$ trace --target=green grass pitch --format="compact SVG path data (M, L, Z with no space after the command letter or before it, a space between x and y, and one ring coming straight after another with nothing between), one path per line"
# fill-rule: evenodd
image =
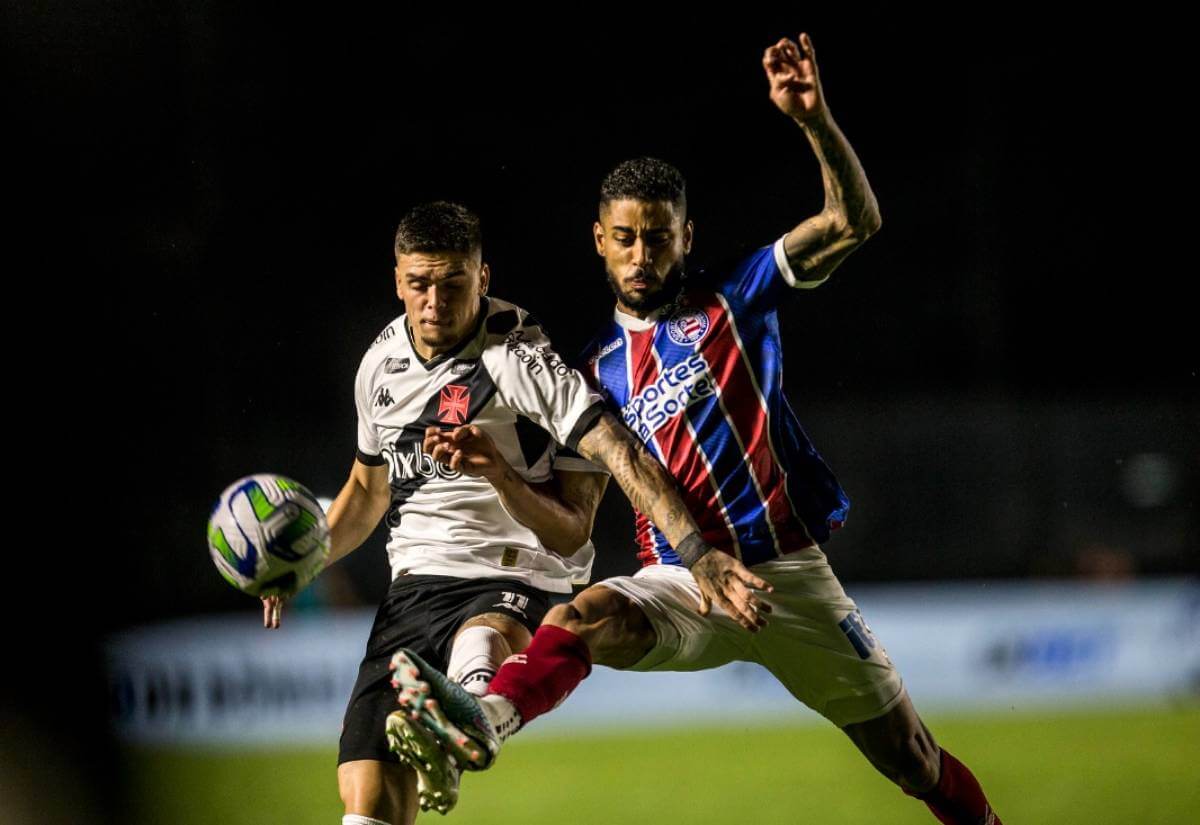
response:
M533 737L511 741L494 770L465 777L460 804L445 820L449 825L651 823L656 825L722 823L851 825L855 823L932 824L926 809L875 774L844 736L830 726L804 724L782 728L750 726L594 733L567 738ZM972 767L1007 824L1114 823L1146 825L1200 822L1200 706L1187 708L1046 714L933 715L928 721L940 743ZM336 825L341 819L332 748L225 752L138 748L127 752L132 823ZM419 822L443 821L433 813L420 815Z

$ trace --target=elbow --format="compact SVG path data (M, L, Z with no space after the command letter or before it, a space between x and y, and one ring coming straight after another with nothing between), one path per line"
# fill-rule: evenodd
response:
M858 233L863 240L878 232L882 224L881 216L877 207L874 207L864 216L858 229Z
M829 216L829 233L828 240L829 246L848 251L852 250L863 243L880 229L882 221L878 206L874 198L870 198L854 213L834 213Z
M560 556L565 557L573 556L587 542L589 537L581 533L562 534L543 539L543 544L547 549Z
M855 233L864 240L879 231L883 222L877 201L874 196L870 195L865 202L854 227Z
M843 237L852 241L856 244L860 244L881 229L882 219L877 203L872 196L863 205L857 214L851 219L846 221L843 232Z
M591 530L591 524L583 519L582 514L577 517L564 521L553 535L542 537L542 543L546 548L561 556L568 557L573 555L589 541Z

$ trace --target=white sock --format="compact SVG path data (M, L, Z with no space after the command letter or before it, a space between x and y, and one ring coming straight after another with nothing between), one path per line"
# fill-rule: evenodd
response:
M513 703L503 696L496 694L490 694L480 698L480 704L502 743L520 728L522 722L520 714Z
M359 815L348 815L343 816L342 825L390 825L392 824L381 820Z
M506 638L498 631L485 625L478 625L462 631L454 641L447 669L447 676L453 681L460 684L473 695L482 697L486 692L488 685L503 661L511 655L511 650Z

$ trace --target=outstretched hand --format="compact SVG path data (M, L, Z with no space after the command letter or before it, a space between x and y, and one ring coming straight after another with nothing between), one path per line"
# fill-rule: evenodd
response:
M701 595L698 611L700 615L708 615L714 602L745 629L754 632L768 623L762 614L771 612L770 605L762 601L751 588L769 592L774 590L769 583L755 575L732 555L712 548L691 567L691 572L698 583Z
M822 113L825 107L813 46L807 33L801 33L797 42L784 38L765 50L763 64L770 87L770 98L781 111L794 118L804 120Z

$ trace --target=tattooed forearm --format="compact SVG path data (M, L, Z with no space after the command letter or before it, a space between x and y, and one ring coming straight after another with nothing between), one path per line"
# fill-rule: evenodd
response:
M626 494L634 508L648 516L674 547L685 538L698 530L696 523L686 508L674 480L654 457L636 440L634 436L611 415L606 412L578 443L580 454L607 469Z
M822 211L799 224L785 237L785 252L799 281L813 281L825 278L858 246L879 228L881 220L877 203L858 158L830 115L826 113L800 122L821 167L825 193L825 204Z
M880 221L878 205L861 164L853 149L831 116L826 113L821 117L812 118L801 123L821 167L825 196L824 212L838 218L849 230L866 236L878 228Z

